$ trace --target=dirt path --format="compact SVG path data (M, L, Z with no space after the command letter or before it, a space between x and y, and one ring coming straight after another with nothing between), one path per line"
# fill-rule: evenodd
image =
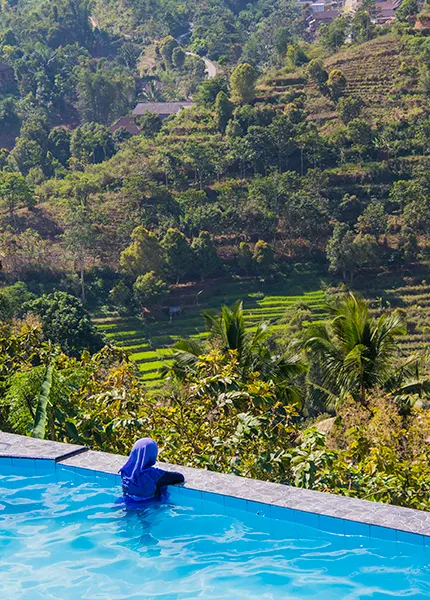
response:
M204 57L201 57L195 53L187 51L186 54L192 56L199 58L204 61L205 65L205 69L207 74L208 79L214 78L217 74L217 67L215 63L208 59Z

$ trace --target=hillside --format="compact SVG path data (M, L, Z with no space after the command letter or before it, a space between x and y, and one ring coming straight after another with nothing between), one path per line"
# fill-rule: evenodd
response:
M0 148L0 430L86 446L91 449L125 454L140 437L151 437L160 442L164 461L422 510L430 509L430 270L430 43L419 3L403 1L395 19L381 27L374 22L374 3L363 2L351 16L339 15L313 36L309 30L310 7L292 0L182 0L57 0L3 1L0 12L0 62L6 85L0 89L0 130L11 149ZM205 73L205 60L215 61L219 70L213 78ZM162 380L160 368L167 365L169 376Z
M428 101L418 85L419 65L417 59L405 46L400 36L387 34L346 50L342 50L324 60L324 66L329 72L336 69L341 70L346 78L346 95L364 100L363 114L376 124L382 120L403 119L425 112L428 107ZM319 126L332 128L339 122L334 102L320 92L316 86L307 82L303 69L292 74L284 69L273 75L263 78L258 87L258 103L270 102L281 108L290 102L303 101L309 119L316 122Z

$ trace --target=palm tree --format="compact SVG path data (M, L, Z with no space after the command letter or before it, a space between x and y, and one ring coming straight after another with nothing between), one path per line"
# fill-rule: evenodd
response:
M158 84L153 80L149 80L145 85L141 91L140 95L143 101L147 103L153 103L162 102L164 99L162 93Z
M276 385L279 397L288 402L299 402L301 392L293 383L293 379L307 370L300 352L289 349L281 355L272 353L265 342L268 336L268 324L263 322L258 325L255 331L246 331L242 301L237 301L233 307L222 306L220 313L204 312L203 316L209 336L209 346L218 348L223 352L236 351L239 365L239 371L242 381L246 380L248 375L253 372L258 372L263 380L267 381L272 380ZM164 370L165 374L169 373L182 380L188 372L198 373L198 357L205 354L205 348L203 344L195 340L186 340L182 339L173 346L173 364Z
M308 327L303 344L315 366L315 372L319 374L320 381L309 381L313 389L324 394L328 403L334 405L348 393L365 406L367 402L367 394L372 388L380 387L392 392L396 396L421 393L428 389L428 382L421 377L419 367L422 357L412 356L405 360L399 361L397 339L406 333L405 317L401 313L383 314L377 319L372 318L367 305L363 298L357 294L351 294L326 307L332 319L327 323L313 323Z

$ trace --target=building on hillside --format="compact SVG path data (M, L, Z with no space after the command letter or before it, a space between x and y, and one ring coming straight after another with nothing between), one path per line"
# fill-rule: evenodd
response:
M396 9L393 2L389 1L383 2L377 2L375 8L375 16L374 20L377 25L383 25L389 23L395 19L395 15Z
M135 122L135 119L132 117L121 117L111 126L110 130L112 134L119 129L123 128L132 135L137 135L140 131L140 129Z
M394 21L395 19L396 12L403 0L384 0L382 1L377 1L375 7L375 15L374 22L379 25L383 25L388 24Z
M0 63L0 88L5 86L13 82L14 78L14 72L12 68L8 65L4 63Z
M132 113L134 117L141 116L149 112L159 115L163 119L168 117L171 115L177 115L182 109L191 108L195 103L188 101L179 101L177 102L169 102L147 103L138 103Z
M309 33L314 33L318 31L322 24L329 24L335 19L339 16L340 12L337 10L330 10L320 11L318 10L310 15L307 20Z
M318 12L324 12L325 8L325 3L323 2L312 2L310 6L313 13Z

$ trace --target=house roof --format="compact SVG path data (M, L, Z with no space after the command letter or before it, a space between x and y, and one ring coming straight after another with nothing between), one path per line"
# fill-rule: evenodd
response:
M319 21L334 20L340 14L338 10L328 10L326 11L321 11L313 12L312 17L313 20Z
M193 102L185 101L178 101L180 102L150 103L138 103L133 111L133 115L137 116L150 112L155 114L164 115L177 114L181 109L186 108L191 108L194 104Z
M9 65L0 62L0 72L9 71L9 70L12 71L13 69Z
M383 8L378 8L377 10L376 17L378 18L380 17L389 18L395 15L395 11L393 7L387 6L389 7Z
M116 121L112 126L110 130L113 134L117 130L122 127L126 129L131 135L136 135L140 132L140 128L137 126L133 117L122 117Z

